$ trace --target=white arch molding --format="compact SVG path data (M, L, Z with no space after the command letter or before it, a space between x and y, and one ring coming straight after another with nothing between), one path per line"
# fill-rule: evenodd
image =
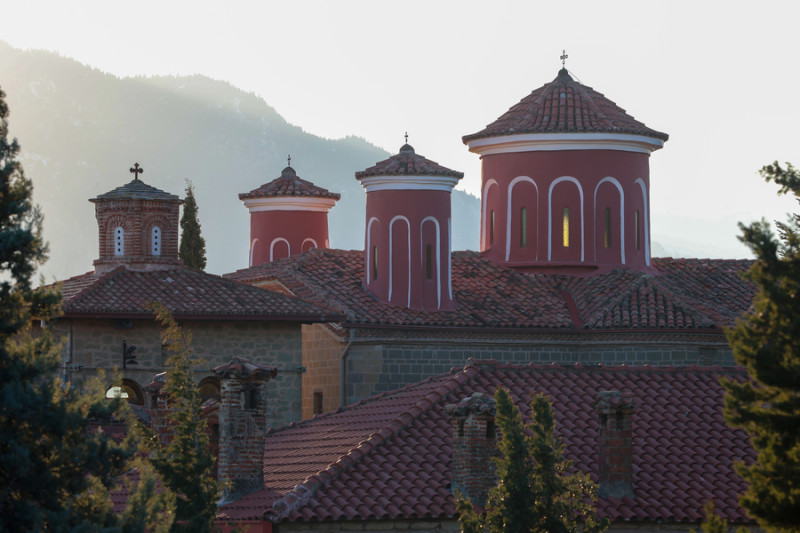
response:
M390 303L392 298L393 284L393 224L399 220L405 222L407 227L407 237L408 259L407 269L408 275L408 282L407 307L410 307L411 291L411 252L410 229L410 222L405 216L397 215L391 219L389 227L389 282L388 299Z
M380 221L375 217L371 217L367 225L366 232L366 249L365 258L366 262L365 266L366 278L366 284L369 285L371 277L371 261L370 263L371 255L373 254L371 242L371 230L372 224Z
M291 249L290 244L288 240L284 238L279 237L272 240L270 247L270 262L272 262L274 258L274 248L277 242L285 242L287 246L288 256L291 256Z
M311 243L313 248L318 248L317 242L312 238L307 238L302 242L301 247L301 252L306 243L309 242Z
M597 261L596 253L597 243L597 226L596 222L597 218L597 193L601 184L608 182L613 184L618 190L620 197L620 203L619 207L620 215L620 241L621 247L620 252L621 260L621 264L626 264L625 257L625 242L624 201L624 192L620 183L614 177L606 177L598 182L594 192L594 219L595 219L593 240L594 260Z
M256 245L259 241L259 240L260 239L256 238L251 241L251 243L249 257L249 266L253 267L254 252Z
M482 194L481 219L481 226L480 243L481 251L486 250L486 227L489 222L486 218L486 214L488 194L489 191L492 186L499 186L496 180L490 179L485 183Z
M650 252L650 237L649 228L648 205L648 199L647 186L642 178L638 178L635 183L639 184L642 192L643 206L644 211L643 215L644 223L645 259L647 266L650 266L651 261Z
M552 192L555 186L560 182L567 181L575 184L578 188L580 198L581 232L581 262L584 262L585 257L584 252L585 235L584 232L584 194L580 183L576 178L569 176L562 176L553 181L549 186L548 197L548 261L552 260Z
M433 222L435 227L436 241L436 276L437 298L437 309L441 309L441 260L440 237L440 226L438 220L431 216L430 216L423 219L420 225L420 257L423 262L425 256L423 248L423 233L426 222Z
M511 239L512 200L512 193L515 185L520 182L527 182L532 183L536 191L536 206L538 207L538 197L539 193L538 186L534 180L527 176L520 176L515 178L510 182L508 191L507 210L506 239L505 261L509 261L510 257ZM536 246L536 255L534 260L538 260L538 246ZM536 220L538 229L538 217L534 220ZM537 208L536 213L538 215L538 210Z

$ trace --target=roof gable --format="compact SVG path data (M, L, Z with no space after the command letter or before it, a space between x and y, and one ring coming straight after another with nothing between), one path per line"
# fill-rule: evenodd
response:
M715 329L730 326L750 308L755 292L754 286L740 277L752 265L752 261L662 259L654 259L653 264L660 272L655 275L622 268L584 278L573 276L523 273L497 264L474 252L453 252L452 257L452 287L456 308L452 311L418 311L382 303L373 298L362 286L364 262L363 251L319 250L228 274L230 278L250 283L265 279L278 280L298 297L340 310L346 317L345 324L366 327L468 328L518 330Z

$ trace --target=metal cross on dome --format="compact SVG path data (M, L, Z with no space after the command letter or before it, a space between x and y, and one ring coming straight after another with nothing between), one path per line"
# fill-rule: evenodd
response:
M291 167L291 158L292 160L290 153L287 158L287 166Z
M138 162L134 164L134 167L130 168L130 172L135 174L135 180L138 180L138 175L144 171L139 165Z
M408 134L406 131L404 135L405 139L405 144L408 144Z
M562 68L565 68L565 61L569 56L567 55L565 50L562 50L562 54L560 57L560 58L562 62Z

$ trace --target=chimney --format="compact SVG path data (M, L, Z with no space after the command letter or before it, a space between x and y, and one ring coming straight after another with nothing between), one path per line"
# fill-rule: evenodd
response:
M494 398L477 392L457 403L448 405L444 408L450 417L453 441L451 470L452 474L451 487L453 493L457 490L475 505L483 508L486 503L489 489L496 485L495 467L492 458L497 456L495 418L496 411Z
M168 444L172 439L172 431L167 417L169 413L169 408L166 394L162 392L163 387L165 383L166 373L163 372L155 375L150 383L144 387L149 396L149 404L150 424L156 436L161 444Z
M599 496L603 498L614 497L612 498L634 497L633 484L632 457L632 417L635 407L633 399L628 395L620 391L600 391L593 405L598 415L599 425Z
M276 368L257 365L244 358L234 358L228 363L215 368L214 372L221 379L221 404L219 412L219 422L220 436L218 468L218 479L225 484L223 500L228 501L263 488L264 446L266 431L267 382L278 374Z

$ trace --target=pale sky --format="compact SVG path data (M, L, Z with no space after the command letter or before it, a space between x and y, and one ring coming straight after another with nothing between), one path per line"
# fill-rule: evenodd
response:
M736 221L783 218L797 207L793 200L776 198L776 188L758 178L757 169L775 159L800 164L800 119L797 29L800 2L690 1L449 1L203 1L21 0L4 3L0 20L0 38L15 47L51 50L117 76L203 74L260 95L288 121L313 134L329 138L357 135L396 154L406 130L417 153L466 174L460 187L477 195L480 183L480 160L461 143L461 137L481 129L533 90L556 77L563 48L569 56L565 67L582 83L600 91L647 126L671 135L664 148L651 156L652 239L679 255L684 247L703 257L745 257L746 251L736 240Z

